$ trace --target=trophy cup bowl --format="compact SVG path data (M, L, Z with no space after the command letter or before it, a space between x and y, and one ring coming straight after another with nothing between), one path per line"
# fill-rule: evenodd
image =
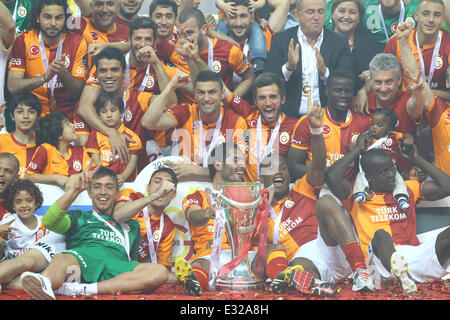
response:
M249 243L253 239L255 231L255 219L258 207L261 201L260 191L261 187L260 183L255 183L240 182L236 183L226 183L222 184L219 197L220 199L219 205L225 209L224 226L228 241L230 245L232 254L232 260L244 254L244 259L232 270L224 276L216 278L216 290L241 291L246 291L264 288L264 280L257 277L251 269L248 259L248 251L244 248L249 248Z

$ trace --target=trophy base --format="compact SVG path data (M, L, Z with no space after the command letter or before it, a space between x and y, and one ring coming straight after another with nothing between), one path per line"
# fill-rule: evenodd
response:
M216 291L243 291L260 290L264 289L264 281L260 279L256 278L252 278L238 277L240 278L228 279L218 279L216 282Z

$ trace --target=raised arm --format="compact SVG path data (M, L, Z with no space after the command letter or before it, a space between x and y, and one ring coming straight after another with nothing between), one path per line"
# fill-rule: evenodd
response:
M15 38L15 23L8 9L3 3L4 2L0 2L0 36L3 42L3 44L6 49L10 48Z
M273 32L274 33L284 30L286 23L289 10L289 1L283 0L266 0L267 5L268 5L274 9L270 16L268 20L268 25Z
M369 136L365 134L361 134L358 138L355 147L351 150L342 158L337 161L331 166L328 169L325 174L326 178L326 182L331 191L335 195L341 200L347 199L352 193L352 184L347 178L345 174L346 171L354 162L360 155L361 153L365 151L370 140Z

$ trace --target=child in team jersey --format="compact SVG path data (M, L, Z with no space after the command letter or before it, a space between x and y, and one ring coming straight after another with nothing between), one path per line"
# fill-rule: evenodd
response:
M41 103L38 97L31 93L24 93L22 94L14 95L8 103L8 107L11 117L15 124L15 130L12 132L0 134L0 153L7 152L12 154L19 160L20 166L19 174L22 179L24 176L28 165L36 149L35 132L35 127L41 113Z
M366 132L372 139L372 143L367 149L367 150L375 148L381 149L387 152L391 157L395 163L401 157L400 152L401 145L411 145L414 141L412 135L394 131L398 121L398 118L395 112L389 108L378 108L372 114L370 124L370 129ZM361 166L354 184L353 195L357 203L360 203L372 197L370 189ZM409 208L408 202L409 198L405 183L400 173L396 170L395 183L395 187L393 193L394 198L398 203L400 209L405 210Z
M0 234L2 238L0 238L0 261L8 259L12 259L24 253L37 241L49 232L42 224L42 216L36 215L35 211L42 206L43 200L42 194L38 187L29 180L24 179L16 182L9 190L6 197L6 204L11 213L7 213L0 222Z
M35 183L40 183L53 184L65 189L70 175L79 173L86 169L91 159L83 146L77 146L73 145L78 138L75 129L74 124L69 121L68 117L64 113L58 112L53 112L39 119L36 130L36 142L37 148L27 168L25 177Z
M119 186L122 186L124 182L133 182L137 174L138 155L142 147L140 138L135 132L125 126L122 121L125 111L125 107L122 96L116 93L106 92L101 92L94 104L97 113L102 122L108 127L116 129L120 133L124 134L131 138L135 142L127 142L131 157L130 161L126 164L121 163L118 155L113 155L108 137L99 131L92 129L85 145L87 151L94 161L96 165L101 165L107 167L113 171L118 175Z

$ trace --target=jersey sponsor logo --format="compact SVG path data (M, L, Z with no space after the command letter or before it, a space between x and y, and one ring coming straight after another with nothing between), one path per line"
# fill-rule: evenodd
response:
M99 37L97 33L92 31L91 33L90 31L90 33L92 40L96 41L97 39L98 41Z
M297 139L294 139L293 137L292 141L294 144L301 145L302 143L302 141Z
M22 59L18 58L11 58L10 60L10 64L13 66L20 66L22 63Z
M36 170L37 168L37 164L33 162L31 162L30 161L29 166L31 169Z
M84 129L85 126L84 122L80 121L81 122L75 122L75 129Z
M402 220L407 218L407 216L405 212L399 212L399 211L398 207L394 206L392 207L388 207L376 208L377 215L374 215L370 216L372 222L395 221Z
M29 50L30 54L34 56L35 56L39 55L40 51L39 46L35 45L32 45Z

